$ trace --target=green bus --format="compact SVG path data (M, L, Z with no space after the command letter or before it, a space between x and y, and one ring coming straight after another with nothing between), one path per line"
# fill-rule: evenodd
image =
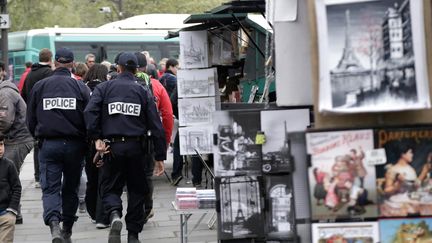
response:
M107 24L97 28L58 28L58 27L39 29L9 33L8 37L9 51L8 55L9 65L9 72L15 82L17 82L25 69L25 62L29 61L38 62L38 55L41 48L50 48L53 52L60 47L66 47L71 49L74 53L76 61L85 62L84 58L86 54L93 53L96 57L96 61L100 62L104 60L112 62L118 53L124 51L136 52L145 50L149 52L153 58L157 61L164 57L171 58L178 58L179 54L179 43L178 38L164 40L169 31L178 29L184 27L183 20L189 15L179 14L147 14L133 17L123 20Z

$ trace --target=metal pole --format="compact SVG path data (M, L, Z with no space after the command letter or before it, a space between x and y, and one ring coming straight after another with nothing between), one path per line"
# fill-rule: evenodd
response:
M5 28L1 30L1 44L2 56L2 60L5 65L6 72L7 71L9 70L8 65L8 29ZM3 4L1 7L1 13L3 14L7 14L7 5L5 0L4 6ZM10 73L9 75L11 75Z

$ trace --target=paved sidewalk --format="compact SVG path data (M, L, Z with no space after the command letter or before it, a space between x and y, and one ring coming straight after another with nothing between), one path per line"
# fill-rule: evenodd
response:
M19 243L27 242L38 243L42 243L50 242L50 234L49 227L44 225L42 217L42 208L41 193L40 189L34 188L33 154L31 153L27 156L20 175L23 191L21 202L24 224L16 226L15 237L14 242ZM148 221L140 235L141 242L162 243L171 243L180 242L180 217L172 207L171 202L174 198L175 191L175 187L171 186L165 176L154 178L155 191L154 200L155 216ZM73 242L86 243L98 243L107 242L108 229L96 229L87 214L82 214L78 213L79 218L74 227L74 231L72 236ZM189 238L189 242L216 242L217 229L210 230L207 226L207 222L211 215L206 215L203 220ZM199 219L200 215L191 215L188 226L190 230ZM172 154L168 154L169 160L166 164L168 174L170 174L172 167ZM127 242L127 232L124 225L122 232L122 242ZM191 186L190 180L184 179L180 182L179 186ZM123 202L127 196L123 193ZM124 203L124 212L126 209L126 203Z

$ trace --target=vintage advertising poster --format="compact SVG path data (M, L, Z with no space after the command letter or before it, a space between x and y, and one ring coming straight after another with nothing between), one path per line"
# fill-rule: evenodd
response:
M205 68L209 66L208 48L207 31L203 30L204 31L180 31L179 35L180 43L180 59L179 57L180 66L185 69L200 68Z
M371 222L349 223L344 223L318 223L312 224L312 231L313 243L324 243L335 242L346 243L351 242L374 243L380 243L378 222Z
M192 70L182 69L178 70L177 75L178 98L199 97L215 96L215 92L217 85L215 86L215 82L217 84L217 73L216 68L212 68L208 69L190 69Z
M430 108L430 104L428 83L423 11L423 1L415 0L316 0L317 26L318 30L320 78L319 91L319 110L323 112L333 112L346 113L392 111L420 109Z
M246 238L256 238L264 236L264 217L262 197L262 178L254 176L240 176L236 177L215 178L216 188L216 195L217 199L220 203L220 210L218 216L218 230L219 240L237 239Z
M408 242L419 243L427 243L432 242L432 218L406 218L402 219L389 219L379 220L380 234L380 243L404 243Z
M201 98L192 98L178 99L179 124L181 126L188 126L197 125L212 124L212 115L215 110L216 112L216 102L215 97L205 97Z
M288 175L268 175L264 177L268 204L266 208L266 221L267 229L266 231L267 239L292 239L295 235L295 220L293 198L292 178Z
M386 163L376 167L377 177L377 189L379 216L384 217L403 217L415 215L427 216L432 215L432 180L431 176L432 170L432 127L391 128L377 129L375 141L378 148L384 148L386 156Z
M206 126L201 126L183 127L179 128L179 132L180 152L181 155L196 155L195 149L199 151L199 153L204 154L212 154L213 132L213 128L210 124Z
M307 144L307 150L311 160L311 166L309 169L309 189L311 201L312 219L360 218L377 217L375 175L375 166L368 164L365 160L365 153L374 149L373 130L371 129L361 130L332 131L324 132L310 132L306 134Z
M254 175L260 175L262 166L261 145L256 143L256 137L260 129L260 111L215 111L213 117L214 131L217 135L217 143L213 146L214 162L214 170L216 176Z
M265 142L262 146L263 165L262 169L264 173L285 173L291 171L293 163L292 149L291 142L288 135L289 132L301 131L305 131L310 124L310 113L309 109L295 109L291 110L270 110L261 112L261 129L265 136Z

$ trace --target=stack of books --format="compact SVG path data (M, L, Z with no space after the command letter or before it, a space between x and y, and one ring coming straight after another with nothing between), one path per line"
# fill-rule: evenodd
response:
M216 199L215 190L213 189L207 189L203 190L196 190L196 195L198 203L198 208L201 209L208 209L215 208L216 206Z
M176 201L177 208L180 209L197 209L198 207L197 191L196 188L183 188L179 187L181 188L177 188L175 197Z

